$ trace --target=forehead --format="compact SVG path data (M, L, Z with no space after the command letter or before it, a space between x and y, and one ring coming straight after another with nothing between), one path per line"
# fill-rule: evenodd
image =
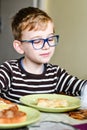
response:
M26 29L30 30L28 31L35 30L45 30L49 22L51 22L53 25L53 21L50 19L40 17L42 18L35 17L37 18L31 19L33 18L29 19L26 19L28 20L24 21L20 24L21 30L22 31Z
M34 30L34 29L30 31L28 28L23 31L22 32L22 39L33 38L34 37L43 36L47 36L54 33L54 26L52 22L48 22L46 28L42 29L44 28L39 28L36 30Z

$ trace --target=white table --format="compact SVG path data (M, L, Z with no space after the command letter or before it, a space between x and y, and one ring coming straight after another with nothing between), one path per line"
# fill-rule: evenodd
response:
M67 113L45 113L41 112L41 116L39 121L31 126L35 126L33 127L29 126L29 130L39 130L39 127L36 127L40 125L40 122L44 122L44 121L48 122L48 123L52 121L55 122L62 122L72 125L82 124L87 123L87 120L79 120L71 118ZM41 130L43 130L42 128ZM52 128L52 130L53 130L53 129Z

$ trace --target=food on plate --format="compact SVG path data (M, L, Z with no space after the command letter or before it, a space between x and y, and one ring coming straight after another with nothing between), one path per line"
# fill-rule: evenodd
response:
M0 123L3 124L14 123L18 123L22 122L26 120L27 116L25 112L20 111L17 105L17 104L11 102L11 101L1 98L0 99Z
M86 119L87 119L87 109L82 110L84 109L81 109L77 110L69 112L69 116L73 118L81 120Z
M61 107L67 107L69 104L67 100L63 99L50 99L42 98L38 98L37 105L37 106L42 107L56 108Z

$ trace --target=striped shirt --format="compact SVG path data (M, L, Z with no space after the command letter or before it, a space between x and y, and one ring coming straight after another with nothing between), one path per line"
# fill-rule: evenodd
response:
M24 70L21 64L21 60L22 58L19 59L13 60L12 60L4 62L0 67L0 97L10 100L14 102L19 103L19 100L21 96L32 94L36 94L51 93L64 93L69 95L78 96L81 94L81 90L83 85L86 81L87 80L81 80L76 77L73 76L68 74L65 70L56 65L53 65L49 63L45 64L44 65L44 71L43 73L38 75L29 73Z

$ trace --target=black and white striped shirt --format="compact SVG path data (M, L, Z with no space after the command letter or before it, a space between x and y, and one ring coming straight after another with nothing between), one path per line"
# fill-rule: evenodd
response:
M29 73L25 71L21 65L21 57L20 59L7 61L3 63L0 67L0 97L8 99L14 102L19 102L19 98L22 96L30 94L35 94L42 93L40 94L47 93L65 93L65 94L77 96L81 94L81 89L83 85L86 81L85 80L81 80L73 76L68 74L66 71L66 70L60 68L59 66L50 64L48 63L44 65L45 67L43 74L38 75Z

